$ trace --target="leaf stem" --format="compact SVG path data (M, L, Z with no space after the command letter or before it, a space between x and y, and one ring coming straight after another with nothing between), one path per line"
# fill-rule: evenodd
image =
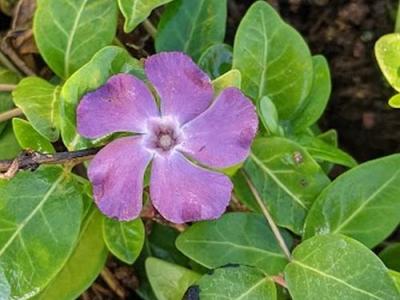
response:
M21 116L23 113L21 109L19 108L15 108L8 111L1 113L0 114L0 123L3 122L4 122L18 116Z
M13 64L5 55L1 50L0 52L0 64L4 65L6 68L16 73L20 76L22 76L21 72L16 68Z
M0 92L12 92L16 87L16 85L12 84L0 84Z
M154 40L157 34L157 30L153 24L147 19L144 22L143 20L143 25L146 31L151 35Z
M248 176L245 171L242 171L245 179L258 204L270 227L280 247L290 262L292 258L291 254L278 227L272 217L268 209L262 200L258 192L250 180Z

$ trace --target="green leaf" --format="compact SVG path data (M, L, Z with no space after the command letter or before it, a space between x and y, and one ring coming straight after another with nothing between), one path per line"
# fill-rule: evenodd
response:
M176 241L176 245L179 250L187 256L198 263L210 269L216 268L231 263L255 266L269 274L276 274L282 271L287 262L287 260L277 243L271 230L262 216L254 213L230 213L223 215L219 220L196 223L180 235ZM290 236L284 231L282 231L287 243L291 244Z
M389 105L393 107L394 108L400 108L400 94L397 94L393 96L389 99Z
M211 46L203 52L198 62L198 64L202 70L206 72L210 77L210 78L214 79L231 70L232 66L232 57L233 55L231 46L226 44L216 44Z
M227 15L227 0L176 0L169 4L162 16L158 28L158 33L155 42L156 52L169 51L181 51L190 55L193 59L197 61L201 54L209 47L214 44L223 42L225 34L225 30Z
M89 140L85 139L78 134L76 130L76 107L81 98L88 92L97 89L102 85L113 75L119 73L129 73L143 79L144 77L143 71L139 61L131 57L127 51L121 48L113 46L102 48L90 61L70 77L66 82L61 91L61 132L64 143L69 150L74 150L87 148L94 145Z
M19 79L18 75L5 68L3 68L0 64L0 84L14 84L18 83ZM0 113L10 110L13 106L12 98L10 93L8 92L0 92ZM0 125L0 134L2 133L5 128L7 124L7 122L1 122Z
M59 108L59 88L38 77L28 77L21 81L13 92L14 103L20 108L36 130L50 141L56 141L59 136L58 124Z
M52 144L44 137L40 134L32 127L30 123L22 119L18 118L14 118L12 121L15 136L18 142L22 149L28 150L32 150L37 151L43 153L54 153L55 150Z
M387 269L374 253L360 243L347 237L338 235L327 235L323 236L317 236L300 244L293 252L293 261L287 265L285 272L285 277L290 294L294 300L318 300L322 299L337 300L345 299L358 300L395 300L399 299L400 295L388 273Z
M263 200L267 206L278 225L285 227L298 234L302 232L304 220L308 210L311 205L323 189L329 184L329 180L321 168L307 152L299 145L287 139L276 137L268 138L259 138L253 144L252 151L249 158L245 164L244 169Z
M118 0L119 7L125 19L124 27L124 31L127 33L131 32L134 29L141 23L150 15L151 11L158 7L167 3L171 2L173 0Z
M240 24L235 39L233 57L233 68L239 69L243 78L242 87L245 93L256 102L264 96L269 96L276 105L281 120L288 120L302 104L310 91L313 78L313 66L310 52L306 43L298 32L282 20L274 9L264 1L258 1L249 8Z
M304 101L302 105L293 118L292 123L294 131L301 132L316 123L320 118L325 110L328 103L331 92L331 77L328 63L324 56L320 55L312 56L313 64L313 83L309 94Z
M151 257L146 260L146 272L152 288L158 300L173 300L182 299L187 289L201 277L199 274L178 265L175 265L156 258Z
M398 225L400 221L400 200L398 196L400 193L400 155L393 155L365 163L347 172L340 176L328 186L318 198L311 209L307 218L304 231L304 239L318 234L337 233L345 234L360 241L371 248L385 239Z
M99 50L105 46L110 44L115 36L117 24L117 6L116 1L102 0L91 1L89 0L40 0L37 5L37 9L34 18L34 22L33 29L36 43L43 58L53 71L60 77L65 79L90 60L91 57Z
M79 192L73 183L73 179L64 169L57 167L44 167L34 173L30 172L20 172L11 181L0 181L0 227L2 232L0 236L0 268L11 288L11 298L16 299L31 297L40 292L61 269L67 260L78 237L81 220L82 206L82 200Z
M306 148L306 149L313 157L315 159L319 161L324 161L345 166L351 168L356 166L357 162L348 154L342 150L326 142L318 137L314 137L309 135L301 135L294 138L301 145Z
M229 87L235 87L240 89L241 85L241 75L239 71L234 69L233 69L222 75L216 79L212 82L214 90L215 95L217 95L225 89Z
M399 243L394 243L388 246L382 250L379 254L379 256L383 262L384 262L387 267L396 271L400 271L400 243L398 242Z
M5 129L0 135L0 159L3 160L10 159L14 159L21 151L21 149L15 136L13 130L12 125L10 122Z
M395 271L389 270L389 274L392 278L400 293L400 273Z
M272 101L268 96L263 96L265 97L262 97L259 103L259 110L258 108L260 119L261 121L268 133L272 135L280 135L282 134L282 130L279 125L279 118L278 113L276 107Z
M395 89L400 93L400 33L394 33L385 35L379 39L375 45L375 54L379 65L383 73L390 84Z
M52 281L34 300L50 300L54 299L61 300L68 300L77 298L91 285L103 268L107 257L108 252L102 236L102 223L103 215L94 207L92 207L85 219L79 237L78 242L73 252L66 262L61 270Z
M204 300L220 300L227 299L231 300L248 299L264 299L273 300L277 299L277 292L274 282L264 273L254 268L246 266L229 266L215 270L212 274L205 275L196 283L199 285L200 291L199 299Z
M125 262L129 264L133 264L138 257L142 249L144 244L145 232L144 226L142 220L139 218L133 221L127 222L122 222L104 217L103 228L104 239L106 243L108 248L116 257Z

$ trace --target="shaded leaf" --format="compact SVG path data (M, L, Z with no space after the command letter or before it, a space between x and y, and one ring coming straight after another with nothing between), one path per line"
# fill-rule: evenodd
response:
M0 65L0 84L14 84L18 83L19 78L18 75ZM0 92L0 113L10 110L13 106L13 102L12 100L11 93L9 92ZM0 134L2 133L5 128L7 124L7 122L1 122L0 125Z
M214 79L231 70L232 66L232 57L233 55L231 46L226 44L216 44L211 46L203 52L199 59L198 64L202 70L206 72L210 77L210 78Z
M399 243L394 243L388 246L382 250L379 254L379 256L383 262L384 262L387 267L396 271L400 271L400 243L398 242Z
M259 110L258 108L260 118L262 122L262 123L269 134L274 135L282 135L282 130L279 125L279 119L277 110L274 104L271 99L267 96L263 96L265 97L262 97L259 103Z
M18 143L15 136L13 130L12 125L10 122L5 129L0 135L0 159L4 160L7 159L13 159L21 152L21 148Z

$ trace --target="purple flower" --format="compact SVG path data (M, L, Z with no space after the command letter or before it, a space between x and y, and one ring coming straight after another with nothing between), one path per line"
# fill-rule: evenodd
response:
M230 200L232 185L228 177L220 173L206 169L198 164L216 168L225 168L241 162L248 156L250 146L257 130L258 121L253 104L236 88L227 88L213 101L214 92L209 78L193 62L189 57L181 53L169 52L151 56L145 62L145 73L160 98L160 110L157 105L151 92L143 82L132 75L120 74L113 76L100 88L84 96L77 109L77 124L79 133L84 137L95 139L116 132L133 132L137 135L116 139L101 150L92 161L88 170L88 176L93 186L94 198L99 208L105 215L122 220L130 220L138 217L142 206L143 179L145 171L151 160L150 195L153 205L166 220L176 223L218 218L225 210Z

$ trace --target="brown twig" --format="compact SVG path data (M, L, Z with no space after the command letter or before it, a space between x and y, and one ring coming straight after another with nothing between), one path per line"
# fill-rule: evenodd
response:
M285 288L287 288L287 284L283 276L272 276L271 279L276 283Z
M102 271L101 274L101 276L110 288L119 298L124 299L126 298L126 295L124 290L117 279L115 279L115 278L111 272L106 266Z
M24 73L29 76L34 76L36 75L34 71L33 72L10 46L7 41L8 37L7 35L3 40L0 45L0 49L12 62L16 67Z
M157 30L151 22L147 19L145 20L144 20L142 24L143 24L144 29L150 34L153 39L155 38L157 34Z
M63 164L68 163L72 165L75 165L88 160L92 159L94 156L101 148L91 148L93 149L88 149L69 152L60 152L53 154L45 154L31 151L23 152L20 156L13 160L0 160L0 172L9 172L12 167L13 169L13 163L15 169L15 164L18 163L18 170L29 169L34 169L43 164Z
M0 92L9 92L13 91L16 87L16 85L12 84L0 84Z
M23 113L21 109L19 108L15 108L8 111L1 113L0 114L0 123L3 122L4 122L18 116L21 116Z

